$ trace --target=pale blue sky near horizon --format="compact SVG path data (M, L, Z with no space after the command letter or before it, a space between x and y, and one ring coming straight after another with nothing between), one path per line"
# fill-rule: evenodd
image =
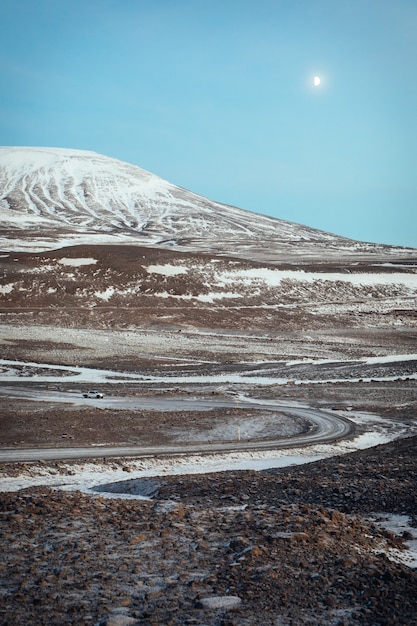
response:
M360 240L417 247L417 0L190 0L0 0L0 145L45 146L91 150L135 164L183 187L220 202ZM320 87L313 87L314 75L322 77Z

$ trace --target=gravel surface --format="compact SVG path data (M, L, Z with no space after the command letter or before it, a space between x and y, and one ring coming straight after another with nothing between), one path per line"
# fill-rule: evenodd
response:
M231 472L194 476L163 477L120 483L114 489L151 495L151 500L110 498L104 494L90 495L63 492L42 487L1 495L2 543L5 549L1 572L2 607L0 624L121 624L282 625L414 625L417 606L417 573L406 565L390 561L387 554L403 553L411 534L394 535L368 519L372 513L399 512L417 521L416 436L368 450L303 466L265 472Z

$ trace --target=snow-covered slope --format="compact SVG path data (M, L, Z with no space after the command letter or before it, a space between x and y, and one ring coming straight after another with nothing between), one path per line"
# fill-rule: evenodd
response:
M231 253L247 257L273 260L283 253L320 254L324 247L328 253L344 250L369 251L369 246L297 224L271 218L209 200L172 184L138 167L93 152L51 148L1 147L0 152L0 248L14 250L25 249L40 250L78 243L139 243L143 245L178 245L183 248L215 253Z

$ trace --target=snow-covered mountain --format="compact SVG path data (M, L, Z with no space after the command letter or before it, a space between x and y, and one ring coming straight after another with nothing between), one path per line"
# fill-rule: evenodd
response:
M257 214L213 201L176 186L138 167L93 152L52 148L1 147L0 152L0 248L6 250L42 250L83 243L137 243L154 246L176 245L185 250L195 250L217 254L229 254L272 261L287 254L319 257L325 249L327 255L333 256L342 252L375 252L383 247L356 242L311 228Z
M221 241L228 245L234 240L255 240L265 237L288 241L334 241L335 237L312 229L262 216L214 202L178 187L138 167L91 152L59 149L33 148L0 148L1 225L11 231L24 232L41 246L41 236L67 236L72 232L77 239L84 235L103 241L138 240L142 243L155 244L165 243L176 244L201 240L205 246Z

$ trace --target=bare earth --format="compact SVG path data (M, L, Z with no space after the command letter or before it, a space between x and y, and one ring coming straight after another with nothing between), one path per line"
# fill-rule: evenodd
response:
M152 500L123 500L38 488L1 495L3 560L1 624L195 624L214 625L267 624L396 625L415 624L417 574L409 567L388 560L385 550L402 549L410 535L396 536L366 519L371 513L396 512L408 514L416 521L416 436L373 449L304 466L262 473L249 472L143 479L116 486L118 490L153 494ZM207 599L218 602L215 609L203 603Z
M416 461L416 299L405 286L389 285L382 290L343 283L284 281L276 289L242 290L239 299L209 301L212 291L205 284L210 258L199 255L185 259L194 268L188 283L181 274L171 276L145 272L144 265L185 262L182 253L127 247L123 249L87 246L53 253L17 254L1 260L6 286L2 292L0 328L1 359L14 362L0 364L1 385L36 391L39 400L1 396L0 410L1 447L11 449L173 443L186 437L193 444L207 437L228 441L230 423L255 421L253 411L234 402L235 396L287 402L346 414L376 416L385 434L401 438L384 445L300 466L262 472L246 471L189 476L134 477L130 460L97 458L96 463L111 468L125 467L127 484L108 486L105 492L83 493L40 486L1 494L1 538L5 553L0 567L1 625L62 624L124 626L129 624L225 626L249 625L412 626L417 620L417 572L405 560L410 531L398 535L383 529L373 520L395 513L409 516L414 528L417 524ZM69 393L78 399L95 382L78 382L76 373L84 367L116 372L121 377L98 384L105 397L139 399L230 398L231 406L202 411L159 411L149 408L111 409L95 404L57 403L49 398L55 393ZM1 464L1 478L26 476L39 467L61 478L63 486L79 468L76 462ZM277 414L275 437L290 438L289 427L298 432L310 428L307 420L291 421ZM358 271L413 274L416 260L409 259L407 266L361 265ZM60 258L96 257L96 265L61 265ZM331 267L315 262L314 271L349 272L341 263ZM106 301L108 290L116 284L128 294ZM260 428L251 438L267 440L272 434ZM367 429L358 419L353 434L359 436ZM221 257L224 268L235 267L237 261ZM240 260L239 272L251 268L250 261ZM390 560L386 554L403 556L402 564ZM126 494L145 495L148 499L126 498ZM142 280L140 294L131 287ZM128 374L144 377L125 381ZM7 280L18 286L9 292ZM140 268L135 255L140 250Z

